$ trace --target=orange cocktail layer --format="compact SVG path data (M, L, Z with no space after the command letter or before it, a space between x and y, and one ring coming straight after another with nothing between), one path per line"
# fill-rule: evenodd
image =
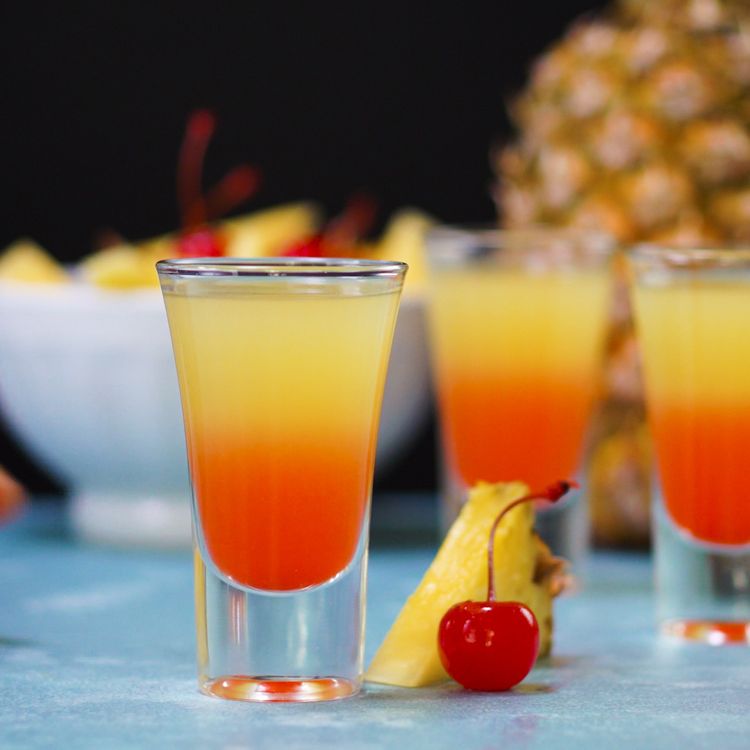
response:
M576 471L594 396L606 320L609 280L606 270L532 273L523 270L479 268L436 272L433 286L432 327L443 440L449 462L461 483L469 485L479 481L503 481L519 479L534 485L544 485L554 478L571 476Z
M519 478L533 486L544 486L553 477L570 477L576 472L591 403L592 389L576 382L516 380L500 377L488 380L455 378L441 392L444 417L446 450L464 483L470 486L481 480L495 481Z
M323 583L341 572L353 558L362 535L371 486L379 410L398 297L392 285L380 293L363 294L358 281L343 282L352 295L337 294L326 285L314 286L304 293L283 292L284 279L251 290L218 280L211 294L200 294L187 282L178 292L165 294L181 390L189 461L198 514L198 534L209 559L223 576L245 586L267 590L293 590Z
M750 447L750 286L729 273L715 273L705 278L671 278L659 273L634 285L634 299L642 351L649 419L654 437L666 510L675 524L700 541L722 544L750 543L750 492L747 481Z
M307 444L279 442L272 444L217 434L194 439L191 457L193 480L206 547L215 565L228 577L243 584L266 590L289 590L302 588L328 580L343 570L352 558L361 535L373 461L369 435L365 433L334 445L311 436Z
M651 422L657 449L662 487L667 508L673 521L699 539L709 542L725 544L744 544L750 542L750 497L747 490L750 459L750 403L736 408L707 407L701 408L657 407L652 410Z

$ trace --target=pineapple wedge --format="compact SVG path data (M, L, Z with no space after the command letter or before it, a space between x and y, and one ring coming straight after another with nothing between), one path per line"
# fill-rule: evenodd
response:
M422 293L427 277L425 246L425 234L434 222L429 216L415 209L402 209L391 218L379 241L366 256L377 259L405 261L409 266L409 271L406 277L404 289L406 293Z
M0 279L37 284L45 284L62 283L67 281L67 275L63 267L58 264L49 254L33 241L28 239L21 239L10 245L0 258Z
M154 286L158 286L158 277L155 270L153 258L141 250L132 246L122 245L105 249L93 254L81 263L81 267L84 277L93 284L102 288L126 290Z
M235 257L267 257L279 254L294 243L312 235L316 232L320 222L318 211L313 204L303 202L279 206L253 213L239 218L222 221L217 227L226 242L225 255Z
M422 687L448 678L438 655L437 642L438 625L443 615L452 605L465 600L485 600L487 595L487 546L490 529L496 516L509 502L529 492L524 484L515 482L504 484L479 483L474 489L418 587L405 604L375 656L365 676L368 681L407 687ZM523 602L535 613L540 629L540 656L550 652L552 636L552 599L561 589L562 560L555 559L533 530L533 503L525 503L511 510L498 527L495 542L495 578L497 599Z
M211 225L224 245L224 252L227 257L267 257L279 254L296 242L312 235L317 231L320 223L319 211L313 203L299 202L277 206L233 218L222 220ZM139 242L139 247L154 263L159 260L179 257L179 251L176 245L180 233L170 233Z

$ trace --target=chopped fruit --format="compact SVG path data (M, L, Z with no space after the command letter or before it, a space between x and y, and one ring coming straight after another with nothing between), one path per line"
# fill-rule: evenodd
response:
M118 247L108 248L92 255L82 262L81 266L84 277L94 285L112 289L129 289L158 285L158 278L151 257L146 253L133 247L124 245Z
M174 248L181 257L195 258L224 256L225 242L207 222L226 213L252 196L257 190L260 183L260 171L245 164L230 171L205 195L202 190L203 166L207 149L216 127L216 119L212 112L205 110L196 110L189 118L179 155L177 185L179 203L184 231L176 241Z
M371 228L376 214L376 205L373 199L368 196L361 194L352 197L347 203L342 213L330 220L322 230L292 243L281 251L281 255L287 257L351 257L359 254L358 247L360 241Z
M176 244L177 251L180 257L193 258L216 257L220 257L224 255L223 248L223 243L216 231L208 227L202 227L181 235Z
M249 198L257 191L260 183L260 172L251 166L242 165L232 170L205 195L202 190L203 166L207 149L216 127L216 118L210 110L197 110L190 115L179 153L177 181L178 201L182 218L182 226L187 231L195 229L224 214Z
M226 256L239 257L267 257L281 254L286 248L315 234L320 223L319 212L312 203L294 203L264 210L249 215L223 221L216 227L226 242L225 250Z
M442 618L438 631L438 650L441 662L449 675L467 689L487 691L507 691L523 680L531 670L537 658L539 646L539 627L534 613L524 604L514 601L498 601L495 596L494 541L497 528L504 517L516 506L533 501L544 500L555 502L567 493L573 484L560 481L541 492L525 495L506 505L497 516L490 530L487 546L488 576L487 601L466 601L453 605Z
M68 277L64 269L47 253L40 246L28 239L21 239L9 246L0 258L0 279L39 284L61 283L66 281Z
M144 255L148 257L153 264L160 260L172 259L178 257L178 252L176 246L179 236L177 233L170 233L140 241L136 244L136 248Z
M403 209L395 214L388 223L380 240L367 256L378 259L403 261L409 265L409 272L404 286L406 292L420 292L424 287L427 274L424 244L425 234L433 222L427 215L414 209Z
M503 484L479 483L471 492L468 500L446 537L433 562L416 590L407 601L370 665L366 677L369 681L411 687L425 686L448 678L438 652L437 635L440 622L445 612L457 602L482 599L488 587L487 558L487 541L496 517L503 509L529 492L523 483ZM552 598L562 590L562 561L554 558L533 530L533 508L527 503L511 509L495 535L494 566L497 599L522 603L533 612L539 625L539 655L546 655L551 648L552 630Z
M286 257L308 257L315 258L336 256L336 252L334 248L329 246L326 242L325 237L321 232L304 238L284 249L283 255Z

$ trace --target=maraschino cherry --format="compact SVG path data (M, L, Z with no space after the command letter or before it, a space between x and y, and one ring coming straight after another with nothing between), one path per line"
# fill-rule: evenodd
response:
M440 622L438 634L438 648L441 661L448 674L466 689L481 691L501 691L508 690L522 681L534 665L539 650L539 627L533 612L522 603L510 601L496 601L494 574L494 538L498 525L511 509L522 503L538 500L556 502L577 484L572 481L559 481L540 492L535 492L519 498L507 505L495 520L491 528L488 544L488 588L487 601L466 601L455 605L448 610Z
M180 257L218 257L224 254L224 242L221 238L207 223L221 216L254 194L260 184L260 172L255 168L245 165L233 169L204 196L202 189L202 176L206 150L216 128L216 119L213 113L207 110L196 110L189 118L180 151L178 164L177 191L182 221L183 231L178 240L177 246Z
M352 249L360 238L366 235L372 226L376 213L376 204L372 198L364 194L357 194L348 201L342 213L334 218L319 232L292 244L280 254L286 257L326 257L347 256L352 254Z

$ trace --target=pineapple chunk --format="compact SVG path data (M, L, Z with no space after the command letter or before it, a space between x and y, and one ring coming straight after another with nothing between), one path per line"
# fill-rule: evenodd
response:
M84 277L94 285L110 289L130 289L154 286L158 285L158 277L154 267L153 259L146 252L130 246L122 245L102 250L88 257L81 265Z
M178 235L175 233L170 233L139 242L136 247L144 256L148 258L150 263L154 264L161 260L172 259L179 256L177 245Z
M235 218L226 219L211 225L212 229L216 232L224 246L224 255L230 257L269 257L280 253L296 242L315 233L320 222L317 208L313 204L301 202L265 209ZM179 250L177 244L179 233L170 233L139 242L139 247L154 263L159 260L179 257Z
M487 595L487 544L492 523L504 506L528 492L524 483L503 484L479 483L474 489L418 587L408 599L375 656L365 676L369 681L408 687L425 686L448 678L438 655L437 636L439 623L444 613L454 604L467 600L485 600ZM540 656L549 652L552 638L552 597L559 592L557 575L563 563L554 558L533 530L534 511L531 503L525 503L511 510L498 527L495 542L495 579L497 600L521 601L535 613L540 629Z
M425 234L433 222L426 214L414 209L403 209L395 214L388 223L382 236L368 256L376 259L404 261L409 265L409 271L406 277L404 289L406 293L418 293L422 291L425 285L427 272L424 244Z
M315 233L319 223L318 210L310 203L295 203L280 206L257 212L244 217L223 221L217 227L226 243L225 255L235 257L265 257L277 255L293 244Z
M21 239L10 245L0 259L0 278L20 282L45 284L66 282L67 278L66 272L54 259L32 240L26 239Z

